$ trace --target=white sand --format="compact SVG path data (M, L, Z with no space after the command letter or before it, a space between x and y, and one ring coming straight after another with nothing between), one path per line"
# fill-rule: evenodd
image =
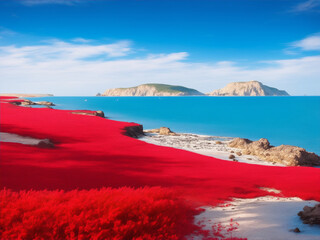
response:
M205 211L196 217L196 222L204 221L201 223L205 225L204 229L209 230L214 223L220 223L224 226L228 226L231 218L239 224L238 229L232 232L233 237L238 237L247 238L250 240L284 240L288 239L293 240L320 240L320 226L303 224L297 213L302 210L305 205L313 206L318 202L314 201L304 201L299 198L280 198L268 196L251 199L234 199L230 206L224 207L203 207ZM297 227L300 229L301 233L296 233L290 230ZM226 238L231 236L225 231L222 231Z
M29 137L26 137L15 134L10 133L0 132L0 142L8 142L24 144L29 145L37 145L41 140L42 139L37 139Z
M236 160L240 162L252 164L266 165L273 166L285 166L281 164L269 162L262 160L255 156L249 155L243 155L239 156L235 153L242 151L240 149L232 148L228 147L228 143L234 138L226 137L222 137L201 135L181 133L177 136L171 136L149 133L144 133L147 135L139 139L140 140L157 145L166 146L189 151L204 155L213 157L218 158L223 160L234 161L228 158L231 154L234 155ZM216 144L217 140L221 142L221 144Z

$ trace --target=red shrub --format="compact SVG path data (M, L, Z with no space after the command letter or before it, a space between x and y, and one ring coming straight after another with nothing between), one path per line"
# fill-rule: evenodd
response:
M165 188L155 187L150 188L146 187L137 189L127 188L112 189L108 188L97 190L75 190L67 192L61 191L25 191L15 192L8 190L0 190L0 239L6 239L178 239L199 229L193 223L193 216L201 210L195 210L172 191Z

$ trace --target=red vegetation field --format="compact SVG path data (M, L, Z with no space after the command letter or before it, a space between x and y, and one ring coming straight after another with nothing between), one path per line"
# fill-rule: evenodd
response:
M126 235L119 235L121 227L131 229L126 222L120 222L118 232L113 232L113 226L103 223L114 218L104 217L109 214L99 207L111 209L118 208L124 219L131 214L141 215L141 219L134 216L131 225L138 230L128 232L132 237L153 238L178 238L196 229L191 227L185 232L180 230L181 225L192 226L192 216L197 212L192 209L196 206L221 203L232 197L250 198L270 194L260 189L260 187L276 188L282 191L281 196L296 196L306 199L320 200L320 174L319 169L304 167L271 167L245 164L225 161L181 150L152 145L124 135L124 128L136 124L109 120L98 117L73 114L67 111L39 108L25 108L6 103L7 99L3 99L0 107L1 115L1 132L15 133L23 136L52 139L56 147L52 149L41 148L14 143L0 143L0 179L1 188L11 189L16 192L1 191L1 199L5 199L1 214L1 222L0 237L5 239L8 234L17 234L23 229L25 234L49 231L62 231L66 238L79 238L80 230L74 232L70 229L85 228L81 234L93 233L92 238L98 238L98 234L109 234L116 239L121 239ZM157 200L173 204L164 204L160 209L172 209L159 215L159 223L168 222L163 228L158 224L156 228L151 228L152 218L149 211L158 211ZM70 218L77 207L82 211L77 220L60 220ZM187 200L188 204L175 197L171 198L173 192L167 193L168 189ZM115 189L93 190L105 187L132 187L119 190ZM99 221L86 221L86 215L98 217ZM26 212L22 217L14 217L15 211ZM158 186L162 188L133 189L146 187ZM123 208L124 199L127 199L128 208ZM27 224L23 222L25 214L29 216ZM30 208L21 207L24 200ZM37 191L21 192L17 191L32 189ZM57 206L48 212L48 206ZM65 205L61 204L62 199L67 199ZM89 190L87 191L70 191L75 189ZM73 228L72 222L77 222L77 227ZM117 197L107 198L115 193ZM65 193L55 191L65 189ZM145 222L141 228L140 220ZM111 199L104 204L104 199ZM28 230L29 223L33 230ZM53 220L47 221L51 215ZM83 203L83 208L79 207Z
M0 213L1 239L123 239L181 239L184 235L189 234L199 229L192 224L193 216L200 212L195 210L170 190L157 187L150 188L145 188L141 189L121 188L117 189L85 190L80 191L76 190L66 192L60 191L27 191L15 192L4 190L0 191Z

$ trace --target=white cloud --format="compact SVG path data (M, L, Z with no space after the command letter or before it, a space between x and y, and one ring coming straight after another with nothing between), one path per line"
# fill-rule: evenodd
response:
M53 4L64 5L74 5L78 3L85 2L82 0L19 0L20 3L24 5L30 6L37 5Z
M299 4L295 6L291 9L291 12L302 12L313 11L318 8L320 4L320 0L306 0L308 1L304 1Z
M305 51L320 50L320 34L316 34L312 36L310 36L299 41L297 41L291 44L292 47L301 49L301 50Z
M108 88L119 87L129 87L144 83L153 82L181 85L194 88L204 92L209 92L234 81L242 81L257 80L271 86L286 90L290 93L296 95L320 95L320 83L319 79L320 73L320 56L278 60L265 62L257 68L243 67L234 62L226 61L201 63L188 61L188 53L184 52L161 54L149 54L140 57L128 55L134 51L126 40L109 44L101 44L69 42L55 40L38 45L18 47L13 45L0 47L0 86L1 92L27 92L52 93L58 95L93 95Z

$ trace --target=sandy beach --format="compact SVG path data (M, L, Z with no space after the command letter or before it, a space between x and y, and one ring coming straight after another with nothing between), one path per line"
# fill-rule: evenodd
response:
M213 136L201 135L186 133L177 133L177 136L173 136L156 134L147 132L147 129L144 137L138 138L141 140L153 144L181 149L197 153L203 155L209 156L228 161L235 161L229 158L231 154L234 155L236 161L244 163L271 166L284 166L283 164L277 163L273 163L265 161L256 156L250 155L237 155L237 153L241 153L241 150L236 148L232 148L228 146L228 142L229 144L233 138L229 137Z

